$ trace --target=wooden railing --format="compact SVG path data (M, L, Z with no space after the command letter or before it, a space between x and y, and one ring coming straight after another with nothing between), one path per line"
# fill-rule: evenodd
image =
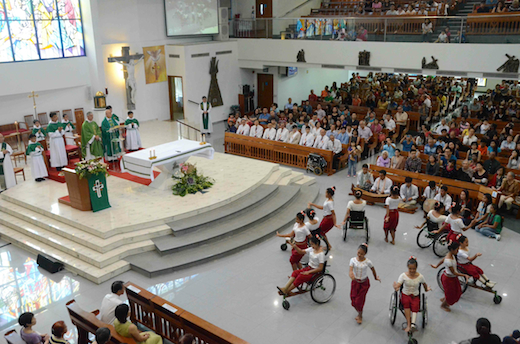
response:
M327 163L324 173L330 175L333 173L332 168L333 152L331 151L281 142L257 138L226 132L224 142L226 154L227 153L263 160L306 169L309 154L313 153L321 155Z
M495 35L516 34L520 34L520 12L513 13L509 14L505 13L474 13L468 14L466 33L468 35Z

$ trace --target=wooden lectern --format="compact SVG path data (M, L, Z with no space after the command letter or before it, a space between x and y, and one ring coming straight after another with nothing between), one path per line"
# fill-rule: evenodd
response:
M65 178L69 195L70 203L60 200L59 201L66 204L71 206L76 209L84 211L88 211L92 210L90 196L88 181L86 178L80 179L74 169L65 168L61 171L63 171Z

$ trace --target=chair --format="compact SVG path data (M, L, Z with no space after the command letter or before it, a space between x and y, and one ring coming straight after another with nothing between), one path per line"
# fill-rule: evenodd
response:
M15 174L15 178L17 173L22 173L24 181L26 180L25 176L24 169L23 167L14 167L13 170Z
M48 117L46 112L42 113L39 113L38 115L38 119L42 127L46 127L48 125L49 121L49 117Z
M33 125L34 117L34 115L26 115L25 114L24 119L27 129L32 129Z
M4 334L4 338L8 344L26 344L25 342L17 332L14 329L9 331Z
M69 118L69 120L73 123L75 123L75 119L73 113L71 109L65 109L67 110L62 110L62 114L63 116L67 114Z

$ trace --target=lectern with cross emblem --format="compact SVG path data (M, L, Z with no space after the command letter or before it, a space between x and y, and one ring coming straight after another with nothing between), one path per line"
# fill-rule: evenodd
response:
M135 110L136 79L135 78L135 66L144 58L143 54L135 53L137 54L130 55L130 47L122 47L122 57L109 57L107 61L111 63L115 62L123 65L124 76L125 80L127 101L127 110Z

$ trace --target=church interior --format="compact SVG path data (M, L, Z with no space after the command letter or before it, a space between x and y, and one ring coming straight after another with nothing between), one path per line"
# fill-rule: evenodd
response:
M520 84L518 51L520 12L518 0L416 0L0 0L0 344L163 344L272 344L373 343L470 344L520 343Z

